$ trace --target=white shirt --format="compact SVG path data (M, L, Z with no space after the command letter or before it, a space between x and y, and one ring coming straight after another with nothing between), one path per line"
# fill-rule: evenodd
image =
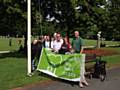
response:
M54 41L51 41L51 47L53 50L53 47Z
M49 41L45 41L45 48L49 48L50 46L50 42Z
M59 51L63 43L64 42L60 40L59 43L56 39L53 43L53 48L55 51Z

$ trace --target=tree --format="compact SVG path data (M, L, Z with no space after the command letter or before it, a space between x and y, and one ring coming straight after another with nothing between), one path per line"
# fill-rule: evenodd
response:
M118 40L120 40L120 16L119 18L120 14L120 1L118 0L109 0L109 2L107 6L109 15L110 22L109 29L110 32L106 32L110 34L107 36L111 39ZM109 37L110 36L112 37Z
M55 30L54 28L53 30L52 32L62 32L60 31L65 32L63 31L69 32L67 31L72 30L75 18L74 8L73 8L71 0L37 0L37 2L39 2L34 4L34 6L36 6L36 10L37 9L36 13L34 13L33 18L35 15L38 16L39 19L34 18L34 19L37 23L35 24L42 25L42 27L46 27L48 31L51 24L55 29L56 27L57 29ZM46 30L43 30L43 34L46 33ZM41 24L39 20L42 20L42 22ZM47 27L43 25L46 25L44 24L48 25ZM35 5L35 4L38 4L36 5Z
M25 35L26 38L25 39L24 45L25 49L26 52L27 43L27 39L26 34L27 36L26 32L27 34L27 5L26 0L0 0L0 12L1 10L0 15L0 33L1 35L5 35L9 34L9 36L13 36L16 37L16 35L23 36L21 35Z
M4 35L9 34L11 36L15 36L17 34L22 35L26 30L27 17L27 13L26 2L23 0L20 1L16 0L1 0L0 3L0 12L1 10L0 15L0 24L1 34Z

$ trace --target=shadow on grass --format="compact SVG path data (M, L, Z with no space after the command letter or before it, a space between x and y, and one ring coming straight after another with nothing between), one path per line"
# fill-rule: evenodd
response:
M26 54L18 52L19 51L12 51L14 52L4 53L0 53L0 59L8 57L21 58L26 58Z

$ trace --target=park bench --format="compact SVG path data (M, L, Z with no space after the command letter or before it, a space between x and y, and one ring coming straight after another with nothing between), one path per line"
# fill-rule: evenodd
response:
M105 64L106 66L106 61L102 60L102 56L98 56L95 54L86 54L86 56L85 60L87 60L85 62L86 66L85 64L86 74L85 75L91 79L92 77L99 78L100 78L101 81L104 81L106 76L106 68Z

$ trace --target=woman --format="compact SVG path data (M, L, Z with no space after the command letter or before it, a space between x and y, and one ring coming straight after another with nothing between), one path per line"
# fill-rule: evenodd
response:
M60 54L64 54L68 52L70 52L69 44L66 37L63 39L63 43L59 51Z

